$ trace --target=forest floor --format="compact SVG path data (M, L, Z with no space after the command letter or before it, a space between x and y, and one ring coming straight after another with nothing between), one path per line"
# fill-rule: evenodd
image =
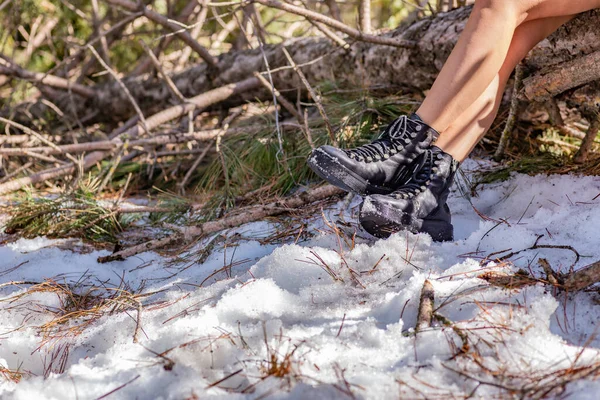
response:
M359 199L354 199L348 208L342 200L314 218L309 230L318 234L293 244L261 243L261 238L274 235L277 226L268 221L248 224L227 234L245 237L234 245L216 248L206 260L174 262L155 253L145 253L120 262L97 264L97 258L109 251L84 251L87 247L74 240L20 239L0 246L0 397L4 399L71 399L296 398L300 399L359 398L543 398L596 399L600 388L600 341L597 324L600 319L599 294L593 290L563 294L541 284L511 290L492 286L480 277L490 273L514 273L520 269L543 276L538 260L544 258L555 271L567 272L600 260L600 177L514 174L507 181L482 185L469 197L455 189L449 203L453 213L456 241L449 243L433 243L428 236L398 233L385 240L374 241L357 237L354 243L334 228L342 208L346 221L354 221ZM433 324L415 332L420 294L427 279L435 292ZM467 178L489 162L469 160L462 167Z

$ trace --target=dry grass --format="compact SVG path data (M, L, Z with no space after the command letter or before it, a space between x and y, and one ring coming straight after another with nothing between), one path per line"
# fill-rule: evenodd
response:
M15 305L12 306L26 308L34 304L44 312L52 316L51 320L37 327L43 338L40 348L46 344L58 345L62 339L79 335L87 328L104 316L132 310L137 310L136 327L133 336L136 342L140 328L139 324L142 307L142 299L155 293L141 293L143 287L134 290L122 280L119 287L91 286L80 282L73 284L62 283L50 278L40 283L26 282L32 285L25 291L2 300ZM48 307L27 298L39 293L48 293L56 295L59 301L59 307ZM53 369L57 362L63 355L55 354L49 362L49 369ZM68 355L68 348L63 348L60 352ZM14 282L16 286L22 282Z
M21 380L30 375L26 372L17 370L13 370L0 366L0 376L6 380L11 381L15 383L19 383Z

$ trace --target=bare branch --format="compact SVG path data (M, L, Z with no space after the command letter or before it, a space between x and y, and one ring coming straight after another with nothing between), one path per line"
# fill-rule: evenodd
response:
M339 21L319 13L289 4L280 2L276 0L252 0L269 7L280 9L291 13L299 15L311 20L322 23L340 31L357 40L377 44L386 45L403 48L412 48L416 46L416 43L412 41L403 39L398 39L371 35L350 27Z
M245 91L258 87L260 83L257 78L253 77L246 80L211 90L192 98L184 105L174 106L153 115L146 120L148 130L152 129L164 123L179 117L196 108L203 108L224 101L230 97ZM68 164L70 165L45 170L28 176L0 184L0 194L6 194L20 189L26 186L62 177L71 174L75 171L75 164ZM89 168L105 158L109 153L101 151L94 151L85 157L82 166L84 170ZM117 137L112 140L119 145L123 139L134 138L138 135L142 128L138 125L126 130Z
M582 163L586 161L589 152L600 129L600 115L597 111L595 114L590 117L590 125L586 134L578 151L574 157L574 162L578 163Z
M251 222L263 219L269 216L279 215L291 210L299 208L308 204L323 200L344 193L341 189L331 185L325 185L308 191L267 204L247 208L244 213L222 218L218 220L206 222L198 226L190 227L182 231L183 234L174 234L163 239L150 241L115 253L111 255L97 258L99 263L104 263L114 261L123 260L137 254L167 246L183 240L188 241L192 238L196 238Z
M130 11L134 12L140 10L140 7L146 17L154 22L159 24L170 30L189 46L208 64L214 68L217 64L218 60L209 53L207 49L202 46L195 40L192 37L186 29L182 29L182 27L163 15L152 10L143 5L138 6L136 3L128 0L104 0L109 3L116 6L120 6Z
M130 102L134 108L141 122L142 126L147 134L150 134L150 130L147 125L146 120L144 116L142 111L134 98L126 86L121 80L113 69L102 59L92 45L88 45L88 47L97 60L106 70L115 79L126 95Z
M0 117L0 122L10 125L17 128L21 130L26 134L33 136L53 149L57 151L56 155L57 154L64 154L68 158L75 163L78 163L78 160L68 153L61 149L55 144L49 140L39 133L25 126L10 120ZM27 153L27 155L31 156L31 153Z
M149 58L152 62L157 70L166 82L168 87L171 91L183 104L186 100L179 90L168 75L164 71L160 62L154 53L143 40L140 39L139 42L145 50Z
M316 105L319 112L324 121L329 135L333 145L336 146L337 144L337 140L333 129L325 111L322 105L319 97L310 84L301 70L296 64L291 56L284 46L282 49L288 61L298 75L305 86L309 92Z
M32 72L22 68L9 60L5 57L0 55L0 75L6 75L15 77L51 87L67 90L70 90L75 93L86 98L94 97L96 94L95 90L89 87L76 83L70 81L64 78L48 74Z
M325 25L311 20L307 20L313 25L327 37L344 49L349 51L350 45L334 32Z
M523 76L523 66L519 63L516 67L515 72L514 83L509 114L506 121L505 127L502 133L499 144L494 155L494 159L497 161L501 160L504 156L505 150L509 143L513 133L515 123L517 118L519 102L518 95L519 89L520 89Z
M366 34L370 34L372 30L371 27L371 0L360 0L359 9L359 25L362 32Z
M430 327L432 322L434 306L434 289L430 281L426 279L423 284L420 299L418 311L416 327L415 331L418 332Z

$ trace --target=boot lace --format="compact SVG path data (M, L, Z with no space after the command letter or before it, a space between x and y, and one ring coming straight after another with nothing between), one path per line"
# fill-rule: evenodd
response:
M345 150L350 157L359 161L369 162L388 159L391 156L403 150L404 146L409 144L417 135L415 131L420 131L423 125L416 121L410 121L415 125L414 129L409 129L408 117L404 115L392 122L382 133L379 138L370 143L354 149Z
M411 198L420 193L424 192L431 183L432 178L438 171L438 165L440 158L431 149L427 149L422 155L420 160L416 162L414 168L407 170L407 175L410 175L404 185L402 186L392 194L396 199L406 199Z

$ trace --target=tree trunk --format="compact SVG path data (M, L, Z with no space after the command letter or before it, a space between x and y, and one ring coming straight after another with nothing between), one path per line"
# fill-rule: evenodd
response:
M288 42L286 46L296 64L300 65L309 82L315 86L328 81L334 81L340 85L393 92L400 90L411 92L422 92L430 87L452 49L470 14L471 7L465 7L420 20L408 26L403 26L383 34L387 37L416 42L416 46L412 48L403 48L360 42L352 43L349 50L342 49L327 38L306 38ZM540 89L531 87L541 83L545 74L556 74L562 63L576 68L577 63L572 61L600 50L600 10L594 10L583 14L571 21L537 46L529 55L524 65L531 76L523 81L523 93L538 93ZM247 51L232 52L219 56L216 68L203 63L173 76L173 81L184 96L192 97L211 89L252 77L256 71L266 71L260 48ZM96 96L87 99L77 98L73 101L66 100L61 104L67 109L74 105L80 118L88 117L88 122L101 121L123 121L136 113L119 84L112 82L95 86ZM164 82L153 77L123 80L146 116L178 102ZM298 88L304 88L296 73L290 68L280 69L289 65L282 51L282 45L271 45L264 48L265 55L273 72L272 76L275 87L282 93L295 97ZM273 96L262 86L229 99L225 105L230 106L257 99L268 100ZM600 78L591 73L572 72L577 75L576 84L580 85ZM562 72L560 90L564 91L574 86L568 82L569 72Z

